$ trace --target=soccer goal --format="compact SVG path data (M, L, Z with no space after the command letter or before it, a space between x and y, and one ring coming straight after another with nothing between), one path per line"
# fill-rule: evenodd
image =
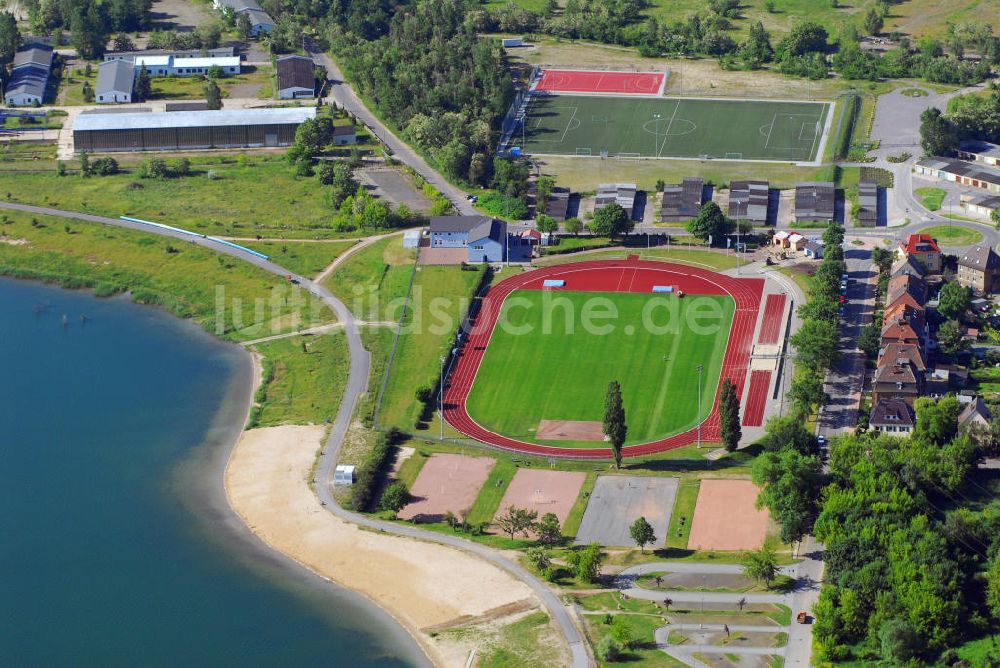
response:
M591 156L592 154L591 148L576 148L576 156Z
M641 154L637 152L625 152L617 154L616 158L620 160L635 160L640 158Z
M742 160L743 156L742 152L727 152L725 155L725 159L730 160Z

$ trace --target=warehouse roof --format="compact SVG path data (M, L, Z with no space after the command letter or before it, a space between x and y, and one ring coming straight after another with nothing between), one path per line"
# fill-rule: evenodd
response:
M53 48L45 44L36 42L25 45L15 53L12 64L12 68L16 68L25 65L32 64L47 68L51 67L53 56Z
M278 90L295 87L315 90L315 64L311 57L291 55L277 59Z
M135 67L131 61L123 60L113 60L100 63L94 92L97 96L115 91L130 93L132 92L135 73Z
M729 207L729 216L734 219L764 222L768 219L768 214L770 193L768 181L733 181L730 186Z
M300 124L306 120L314 118L317 110L313 107L293 107L287 108L218 110L212 111L192 111L126 114L78 115L74 121L73 131L125 130L188 127L208 127L254 125Z

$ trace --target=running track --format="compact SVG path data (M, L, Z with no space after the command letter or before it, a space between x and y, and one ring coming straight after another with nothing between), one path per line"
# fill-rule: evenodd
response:
M767 294L765 302L763 317L758 337L758 344L772 345L777 344L784 314L785 294Z
M768 396L768 390L770 386L771 372L766 370L753 370L751 374L749 386L745 403L742 424L746 426L761 426Z
M661 93L665 80L665 72L618 72L563 70L544 70L534 89L539 91L593 93L607 93L649 95Z
M511 292L518 289L541 289L544 279L565 279L568 288L577 291L613 292L651 292L652 285L675 285L688 294L731 295L736 305L719 381L728 378L740 389L744 386L763 286L763 279L734 278L696 267L653 261L642 261L633 256L625 260L592 261L552 266L512 276L491 288L484 298L455 361L453 370L446 382L444 398L444 417L455 429L476 440L501 449L542 456L581 459L609 459L612 455L610 448L565 448L524 442L489 431L474 421L467 411L466 402L504 301ZM628 457L648 455L688 445L697 441L697 426L686 431L661 440L624 447L623 454ZM701 426L702 441L717 441L719 433L718 394Z

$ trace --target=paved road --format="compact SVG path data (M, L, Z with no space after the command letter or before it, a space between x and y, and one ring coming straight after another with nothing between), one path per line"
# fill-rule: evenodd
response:
M388 533L441 544L475 554L524 582L536 593L560 629L571 651L573 668L583 668L592 665L586 646L570 612L550 589L521 566L491 548L453 536L443 535L409 526L403 526L377 520L345 509L336 502L331 493L333 473L349 423L361 394L366 391L370 368L370 356L361 343L358 323L348 308L325 288L278 265L208 239L106 217L0 201L0 208L100 223L180 239L247 262L282 277L290 275L299 280L302 288L321 300L331 308L344 328L350 355L348 379L337 415L321 454L314 483L316 492L327 510L336 516L361 526Z
M326 68L328 75L329 94L339 107L348 111L369 129L380 141L391 149L393 157L412 168L439 191L451 200L459 214L473 215L478 213L466 197L466 193L446 180L437 172L415 151L402 141L363 104L351 86L345 79L336 62L306 36L305 41L306 50L315 60Z

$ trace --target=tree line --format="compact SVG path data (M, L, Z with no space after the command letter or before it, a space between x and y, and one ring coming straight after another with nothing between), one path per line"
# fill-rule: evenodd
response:
M920 126L921 146L926 155L948 156L953 154L960 141L972 139L1000 143L1000 86L993 82L985 94L973 93L956 97L950 100L946 112L934 107L927 109L922 113Z

